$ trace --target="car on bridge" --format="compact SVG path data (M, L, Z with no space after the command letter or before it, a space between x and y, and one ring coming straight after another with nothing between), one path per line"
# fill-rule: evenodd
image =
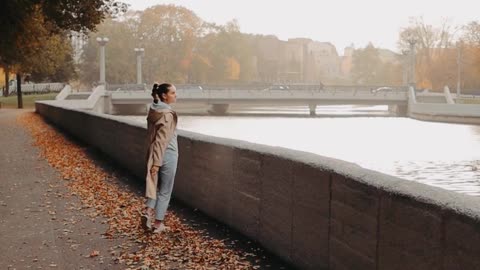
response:
M392 92L396 91L396 89L391 87L378 87L380 88L373 89L372 88L371 93L375 93L373 94L380 93L385 93Z
M268 88L270 90L288 90L290 89L288 85L273 85Z
M180 85L176 86L178 88L176 89L183 90L203 90L203 87L200 85Z

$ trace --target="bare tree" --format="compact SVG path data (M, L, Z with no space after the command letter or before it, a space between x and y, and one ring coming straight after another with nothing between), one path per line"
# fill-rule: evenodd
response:
M479 22L475 21L470 22L470 23L463 27L463 34L462 39L467 43L474 46L480 46L480 26Z
M459 32L460 28L453 25L449 19L444 18L439 26L435 26L425 23L422 17L411 18L409 26L400 31L398 45L400 50L409 50L411 41L415 43L416 59L416 72L415 77L417 78L416 83L428 88L438 88L443 86L436 86L434 82L434 78L443 77L438 73L441 69L434 66L443 63L450 63L444 59L450 58L451 50L455 48L455 39ZM444 66L443 69L448 68Z

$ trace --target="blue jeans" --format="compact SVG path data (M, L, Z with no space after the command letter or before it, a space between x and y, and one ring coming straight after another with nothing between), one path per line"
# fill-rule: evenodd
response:
M173 189L174 181L175 176L177 167L178 159L178 152L168 149L167 149L164 155L163 163L159 170L158 175L157 198L157 200L155 200L148 198L146 204L150 208L155 209L155 220L164 220L165 215L167 210Z

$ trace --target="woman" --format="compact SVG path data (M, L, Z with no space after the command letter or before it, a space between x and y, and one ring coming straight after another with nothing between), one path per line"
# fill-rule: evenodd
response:
M146 181L146 195L147 199L145 208L142 217L142 226L146 229L153 229L153 233L158 233L168 229L163 222L168 206L173 188L178 158L178 149L176 129L177 123L177 114L171 109L170 105L176 101L176 87L171 84L165 83L160 85L154 84L152 91L153 102L150 107L147 118L148 128L147 172ZM159 187L156 186L159 182Z

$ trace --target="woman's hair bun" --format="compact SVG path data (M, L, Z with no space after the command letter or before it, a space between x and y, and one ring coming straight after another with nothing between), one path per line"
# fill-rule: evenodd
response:
M158 94L159 85L158 83L154 83L152 90L152 95Z

